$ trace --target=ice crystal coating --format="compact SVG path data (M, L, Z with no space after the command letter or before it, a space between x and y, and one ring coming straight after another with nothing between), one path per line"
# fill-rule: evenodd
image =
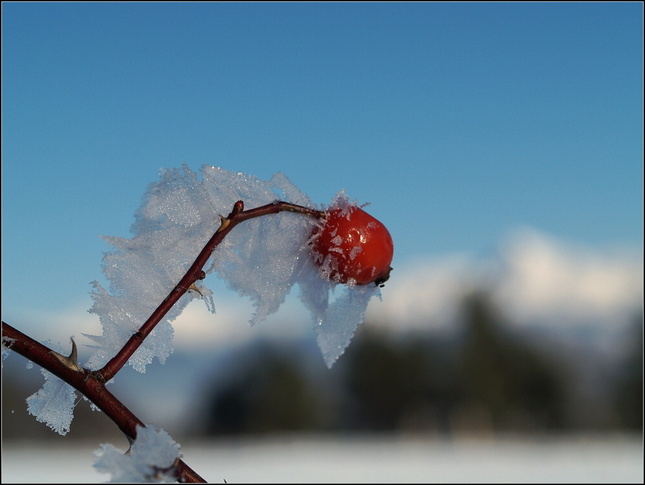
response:
M205 165L198 175L185 165L180 169L162 170L159 181L149 186L131 229L133 238L104 237L115 249L104 256L103 271L110 283L109 291L94 281L93 305L90 311L98 315L103 328L102 336L87 336L99 345L86 365L93 370L102 367L141 326L179 281L219 225L221 216L226 216L240 199L247 210L281 200L316 209L308 197L280 173L265 181L253 176ZM251 300L255 309L248 323L256 324L278 310L295 283L300 287L302 300L312 312L319 344L327 365L331 366L348 344L358 324L362 323L367 302L379 289L356 289L351 284L333 299L336 282L327 280L313 263L307 242L316 221L301 214L283 212L249 220L237 225L216 249L204 269L207 274L216 273L233 289ZM202 298L213 313L216 307L210 290L201 282L197 291L187 292L160 323L128 362L141 373L156 358L163 363L172 350L173 329L170 324L193 298ZM348 206L348 198L341 192L332 203L338 206Z
M173 483L177 480L172 470L176 460L181 458L180 447L165 430L148 424L146 427L137 426L137 436L127 454L108 444L103 444L99 450L95 451L96 458L93 466L98 472L111 474L110 483Z
M73 410L76 399L76 393L74 388L45 369L40 369L46 381L42 388L32 395L27 398L28 412L34 416L36 420L45 424L56 432L64 436L69 432L73 415Z
M148 187L131 229L133 238L104 237L115 248L103 257L103 271L109 282L109 291L93 281L93 305L89 312L99 315L103 335L85 335L97 344L85 367L96 371L106 364L141 326L177 284L221 223L220 217L229 214L236 202L242 200L247 210L281 200L318 210L305 194L280 173L265 181L253 176L204 165L198 175L185 165L180 169L162 170L159 180ZM237 225L216 249L204 268L206 273L216 273L241 295L250 298L256 309L248 323L255 324L277 311L294 285L299 285L301 300L311 312L318 344L325 362L330 368L349 344L358 325L362 323L368 302L376 294L380 299L380 289L375 286L340 285L313 263L309 240L317 219L291 212L282 212L249 220ZM211 312L216 313L211 290L201 283L183 295L129 360L128 364L141 373L156 357L162 364L172 351L173 330L171 323L194 297L203 299ZM44 370L45 386L27 399L29 412L60 434L66 434L70 428L76 395L72 387ZM342 190L329 207L348 209L352 204Z

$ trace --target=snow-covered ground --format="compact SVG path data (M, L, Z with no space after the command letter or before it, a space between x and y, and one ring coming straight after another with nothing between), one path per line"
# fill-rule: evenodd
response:
M434 438L378 436L318 437L287 436L255 439L245 438L186 444L182 449L184 460L207 480L214 483L269 482L311 483L316 482L485 482L626 483L643 483L643 442L641 437L610 436L527 439L523 438L438 440ZM43 483L106 482L110 477L95 472L91 464L98 445L62 447L58 445L21 446L4 443L2 455L2 482Z

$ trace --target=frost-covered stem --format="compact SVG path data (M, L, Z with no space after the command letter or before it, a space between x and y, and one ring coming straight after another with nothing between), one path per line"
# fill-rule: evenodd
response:
M136 438L136 426L146 426L104 386L126 363L156 326L174 305L191 287L196 281L205 278L203 268L214 250L237 224L253 218L285 211L293 212L316 218L322 217L324 213L317 210L282 201L278 201L259 207L245 211L243 201L237 201L227 218L222 218L220 226L202 250L186 273L175 287L137 332L133 335L119 352L99 371L90 371L79 366L76 360L75 345L72 354L68 357L62 356L2 321L2 344L47 370L79 391L100 409L117 425L131 442ZM173 468L176 478L181 482L206 482L203 478L179 459Z
M205 278L203 268L214 250L237 224L253 218L285 211L293 212L316 218L322 217L324 212L283 201L278 201L259 207L245 211L243 201L237 201L227 218L222 218L220 226L202 250L181 280L137 332L133 335L119 352L100 371L90 371L79 366L76 360L75 343L70 357L62 356L2 321L2 344L44 368L79 391L100 409L117 425L130 441L136 438L136 426L146 426L122 403L106 389L105 385L126 363L156 326L173 306L191 287L196 281ZM177 480L181 482L197 482L206 483L204 479L179 459L173 467Z
M79 391L100 409L115 423L131 442L136 438L136 425L145 426L143 422L132 413L122 402L106 389L105 383L95 378L90 371L79 367L76 362L71 362L61 356L57 353L6 323L2 321L2 341L3 345L47 370ZM206 483L206 481L180 459L175 466L175 474L180 482Z
M316 218L322 217L324 212L283 201L278 201L269 204L245 211L243 201L237 201L229 215L221 220L221 225L204 247L186 273L175 287L137 332L133 335L119 352L101 369L95 373L98 378L106 382L113 378L116 374L127 362L140 346L146 338L167 313L195 282L205 277L203 269L215 248L219 245L228 233L239 223L253 218L285 211L293 212Z

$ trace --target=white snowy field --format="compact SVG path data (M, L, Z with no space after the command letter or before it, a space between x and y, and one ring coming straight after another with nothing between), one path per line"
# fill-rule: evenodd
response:
M218 483L264 482L303 483L326 482L418 482L441 483L454 482L567 483L643 483L643 437L581 437L529 439L521 438L487 439L456 439L451 441L417 437L408 438L387 436L319 437L284 436L261 439L242 438L190 444L182 448L185 461L208 481ZM91 465L94 451L99 446L21 446L4 443L2 455L2 483L98 483L107 481L109 477L95 472Z

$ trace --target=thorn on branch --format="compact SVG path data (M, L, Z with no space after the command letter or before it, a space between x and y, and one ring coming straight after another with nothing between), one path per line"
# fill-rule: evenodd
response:
M244 209L244 202L240 200L235 203L231 212L226 218L220 215L221 224L216 233L224 231L230 224L232 219L238 216Z
M222 216L220 216L221 225L220 226L217 230L216 233L222 232L224 230L229 226L231 221L230 218L225 218Z
M204 297L204 296L197 286L193 283L193 285L192 283L188 289L191 290L196 291L203 299Z
M70 338L72 344L72 348L71 352L69 356L64 356L50 349L50 353L60 361L64 365L68 368L74 371L79 372L84 372L84 370L79 366L78 362L77 347L73 338Z

